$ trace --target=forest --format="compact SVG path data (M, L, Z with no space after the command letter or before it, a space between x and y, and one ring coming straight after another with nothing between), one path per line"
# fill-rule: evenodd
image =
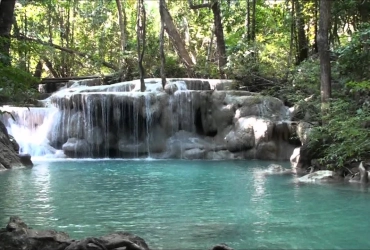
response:
M370 87L370 72L368 63L370 59L370 1L366 0L221 0L135 0L0 0L0 100L2 104L25 105L38 98L38 84L45 78L65 78L79 76L111 76L110 83L135 79L160 78L165 82L165 78L218 78L235 79L234 88L274 96L283 100L287 106L296 106L299 111L292 120L307 122L312 128L308 145L312 154L322 163L334 168L343 166L351 162L370 158L369 121L370 105L369 93Z

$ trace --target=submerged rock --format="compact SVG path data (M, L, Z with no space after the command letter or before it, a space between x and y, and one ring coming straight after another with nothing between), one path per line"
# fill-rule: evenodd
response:
M133 234L122 232L118 232L97 238L95 237L91 237L80 240L74 240L69 238L68 234L51 230L36 230L28 227L19 217L15 216L11 217L5 229L0 229L0 250L82 250L80 249L89 250L124 250L148 250L150 249L143 239Z
M33 162L31 160L31 155L29 154L18 154L19 157L22 164L27 167L31 167L33 166Z
M321 170L311 173L299 178L298 180L301 182L309 183L316 182L330 181L334 180L335 173L333 171L327 170Z
M358 170L359 172L357 173L349 179L349 182L358 183L367 184L369 181L369 173L364 166L363 162L360 162L359 167L358 165Z
M282 165L275 164L271 164L266 168L268 169L264 170L264 173L268 175L271 174L271 175L274 174L292 174L292 170L291 169L287 169L281 166Z
M234 249L230 247L226 244L222 243L220 244L216 244L218 245L213 246L211 250L232 250Z

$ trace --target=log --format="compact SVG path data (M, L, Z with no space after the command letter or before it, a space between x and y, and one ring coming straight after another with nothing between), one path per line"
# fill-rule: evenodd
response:
M108 79L114 76L112 75L114 74L111 74L103 76L98 75L86 76L74 76L70 77L52 78L42 78L41 80L41 84L52 83L63 82L67 82L71 80L76 80L93 79L100 78L104 79Z

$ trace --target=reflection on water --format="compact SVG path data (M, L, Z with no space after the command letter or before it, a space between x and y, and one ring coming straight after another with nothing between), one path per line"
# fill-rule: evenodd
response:
M42 225L43 218L48 218L52 220L57 220L53 217L53 213L55 209L52 201L52 197L50 188L51 188L49 167L46 165L41 165L33 170L32 179L34 189L35 197L35 208L38 210L37 217L41 222L40 225Z
M128 231L139 235L148 241L149 245L156 249L209 249L212 245L223 242L237 249L318 249L349 249L370 248L366 235L370 228L370 221L366 220L370 203L368 187L345 185L310 185L297 183L294 175L264 175L263 170L271 163L256 161L143 161L138 160L114 161L72 161L41 162L31 170L8 171L0 174L0 224L5 225L10 215L19 215L31 226L38 228L51 228L68 232L73 237L77 238L100 235L114 231Z

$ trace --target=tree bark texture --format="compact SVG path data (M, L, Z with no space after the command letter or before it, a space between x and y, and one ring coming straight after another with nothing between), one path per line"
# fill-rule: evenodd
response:
M324 112L328 107L329 100L331 96L331 73L330 56L328 35L330 26L330 14L331 0L320 0L320 15L319 24L318 39L318 44L320 63L320 69L321 91L321 96L322 108Z
M296 20L297 26L296 24L297 30L298 39L297 48L297 57L296 64L298 65L302 62L308 58L308 46L306 34L305 29L305 24L303 16L303 12L300 0L294 0L296 8Z
M137 47L138 59L138 63L140 78L140 88L141 92L145 92L145 83L144 79L145 75L143 64L143 57L145 52L146 40L146 15L144 3L144 0L138 0L137 7Z
M121 60L122 65L120 66L123 66L124 61L123 57L124 51L125 53L126 41L125 26L124 19L125 19L122 7L121 0L116 0L117 9L118 13L118 18L120 30L120 40L121 54L122 52L121 58L122 62Z
M10 34L14 18L14 9L16 0L2 0L0 3L0 62L1 62L5 65L10 65L11 60L10 59Z
M165 0L159 0L159 8L161 20L160 39L160 59L161 61L160 72L162 83L163 90L165 87L166 82L165 69L165 63L164 44L164 29L163 10L163 5L164 7L163 1Z
M214 16L214 22L216 41L217 45L218 57L218 64L219 68L220 78L223 79L226 77L224 71L224 67L226 66L227 62L226 52L224 36L222 23L220 5L218 1L216 1L212 4L211 8Z

